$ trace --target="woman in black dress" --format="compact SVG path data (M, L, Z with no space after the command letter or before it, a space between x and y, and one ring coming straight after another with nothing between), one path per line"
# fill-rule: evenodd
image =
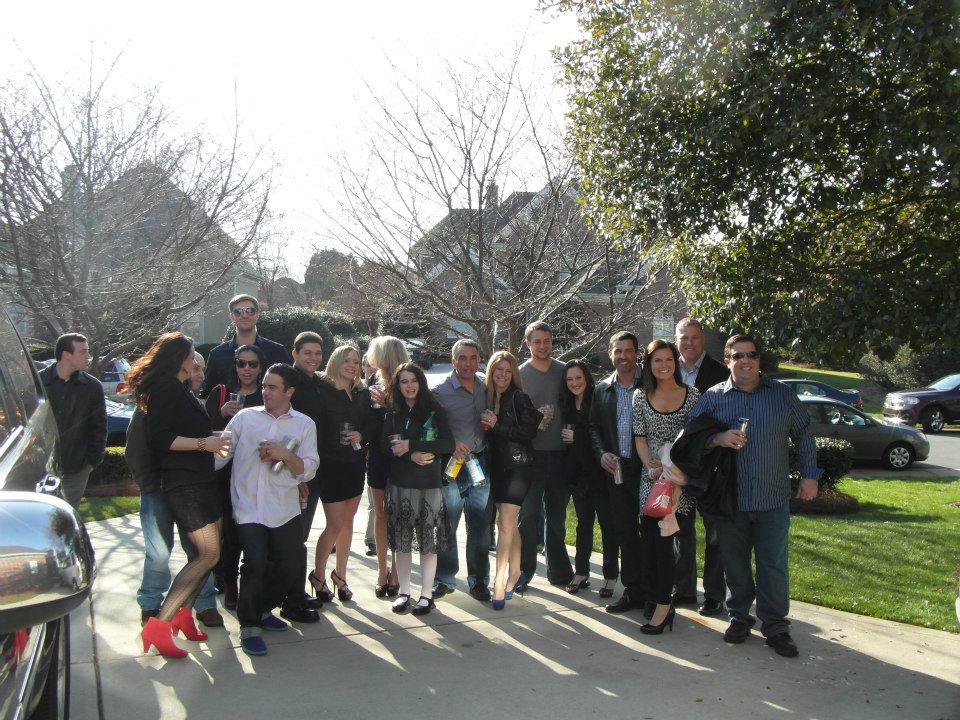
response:
M157 617L149 619L141 634L145 651L153 644L162 655L169 657L186 657L187 653L175 645L172 635L179 630L189 640L204 640L208 636L196 628L192 616L191 607L207 576L218 560L220 551L221 498L215 480L213 455L228 446L228 441L213 433L210 420L204 408L187 387L194 367L193 341L182 333L174 332L161 336L141 358L134 363L127 375L128 390L146 416L146 434L152 465L156 470L166 501L180 532L188 537L198 551L196 557L185 565L173 580Z
M513 589L524 585L524 578L520 569L520 538L518 530L519 510L532 482L533 440L543 416L534 406L529 397L522 391L518 364L515 356L505 351L498 351L491 356L487 366L488 409L481 417L481 424L489 428L491 453L489 467L492 497L497 509L498 531L496 550L496 570L491 603L495 609L502 609L513 594Z
M598 593L603 598L611 597L618 575L618 546L613 529L605 478L593 451L590 440L589 417L594 388L594 381L586 364L581 360L573 360L566 363L559 401L564 427L561 432L561 438L568 446L566 467L567 477L577 516L575 574L565 590L572 595L589 586L589 570L593 544L593 530L595 519L599 522L602 541L604 582Z
M390 480L387 490L388 543L394 553L399 585L399 595L391 608L398 614L410 606L410 579L413 549L419 549L421 572L421 588L419 600L412 608L413 615L427 614L435 605L432 597L438 550L449 550L453 542L442 490L442 473L440 455L453 453L455 443L445 413L428 388L427 381L421 368L413 363L404 363L398 368L392 383L392 409L385 416L380 447L391 455Z
M325 601L333 600L333 592L328 589L324 575L327 561L332 549L336 545L336 562L330 578L342 603L354 597L346 582L346 569L353 533L353 520L363 492L366 456L363 449L375 427L375 419L371 411L370 396L360 377L360 353L356 347L342 345L333 351L318 385L325 414L322 427L318 425L318 446L321 476L320 495L325 517L325 526L317 542L314 568L308 578L317 596Z
M205 404L214 431L223 430L233 416L243 408L263 406L263 399L261 389L262 378L266 368L265 355L258 345L250 344L238 347L234 353L234 361L229 370L226 383L214 386L207 397ZM224 607L229 610L237 609L239 569L241 546L234 519L230 489L232 461L216 472L217 483L222 493L223 510L221 558L219 568L224 596ZM231 400L231 395L239 395L239 400Z

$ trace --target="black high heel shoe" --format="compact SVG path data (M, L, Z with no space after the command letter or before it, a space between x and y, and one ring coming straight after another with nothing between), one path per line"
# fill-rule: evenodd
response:
M351 600L353 596L352 592L349 588L346 581L334 570L332 570L330 578L337 590L337 596L341 602L346 602Z
M675 614L675 609L672 604L665 618L659 625L655 625L648 623L641 626L641 633L649 635L658 635L663 633L665 627L668 625L672 633Z
M326 581L318 578L313 570L308 574L308 580L315 596L316 597L323 602L330 602L333 600L334 596L333 592L329 590L326 584Z

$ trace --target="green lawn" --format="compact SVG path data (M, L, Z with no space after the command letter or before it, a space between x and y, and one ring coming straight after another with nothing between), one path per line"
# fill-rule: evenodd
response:
M85 497L81 502L79 510L81 517L84 522L95 520L104 520L132 513L139 513L139 496L120 496L118 497Z
M859 499L862 508L857 514L842 516L793 516L791 530L790 563L792 598L865 615L954 632L958 631L954 605L957 569L960 565L960 509L948 504L960 501L960 478L866 478L843 480L838 489ZM567 544L574 544L575 518L571 502L567 520ZM698 567L702 567L703 539L702 523L698 520ZM599 528L594 526L594 549L600 552Z

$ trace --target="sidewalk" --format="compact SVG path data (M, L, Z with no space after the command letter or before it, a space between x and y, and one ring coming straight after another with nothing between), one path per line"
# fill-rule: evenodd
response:
M357 515L349 578L355 601L326 604L318 624L293 626L287 633L266 634L270 655L252 660L240 651L236 616L225 611L226 628L208 630L211 639L202 643L177 642L192 653L186 660L166 660L139 646L139 610L135 598L143 557L137 515L89 524L100 568L91 600L72 613L72 707L74 720L139 720L193 718L427 718L513 718L563 720L576 717L619 718L828 718L832 720L960 718L960 640L957 635L868 618L797 602L792 603L793 635L802 653L797 660L777 657L756 633L744 646L723 644L724 620L702 618L691 607L679 611L673 633L648 637L639 633L640 613L616 616L605 613L595 587L572 596L536 577L526 597L511 600L501 613L470 598L463 581L425 617L391 614L389 602L375 598L376 562L364 554L365 502Z

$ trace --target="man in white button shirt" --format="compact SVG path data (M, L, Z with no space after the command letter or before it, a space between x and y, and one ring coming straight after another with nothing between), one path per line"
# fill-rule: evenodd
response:
M247 655L264 655L268 652L260 631L284 631L288 625L271 613L279 605L302 563L303 533L298 487L313 478L319 463L316 442L316 426L312 419L290 407L290 400L294 392L295 370L287 365L275 364L268 369L262 384L263 407L246 408L236 414L225 429L234 433L228 457L216 457L216 467L221 468L232 458L231 494L234 515L243 552L237 612L241 628L241 648Z

